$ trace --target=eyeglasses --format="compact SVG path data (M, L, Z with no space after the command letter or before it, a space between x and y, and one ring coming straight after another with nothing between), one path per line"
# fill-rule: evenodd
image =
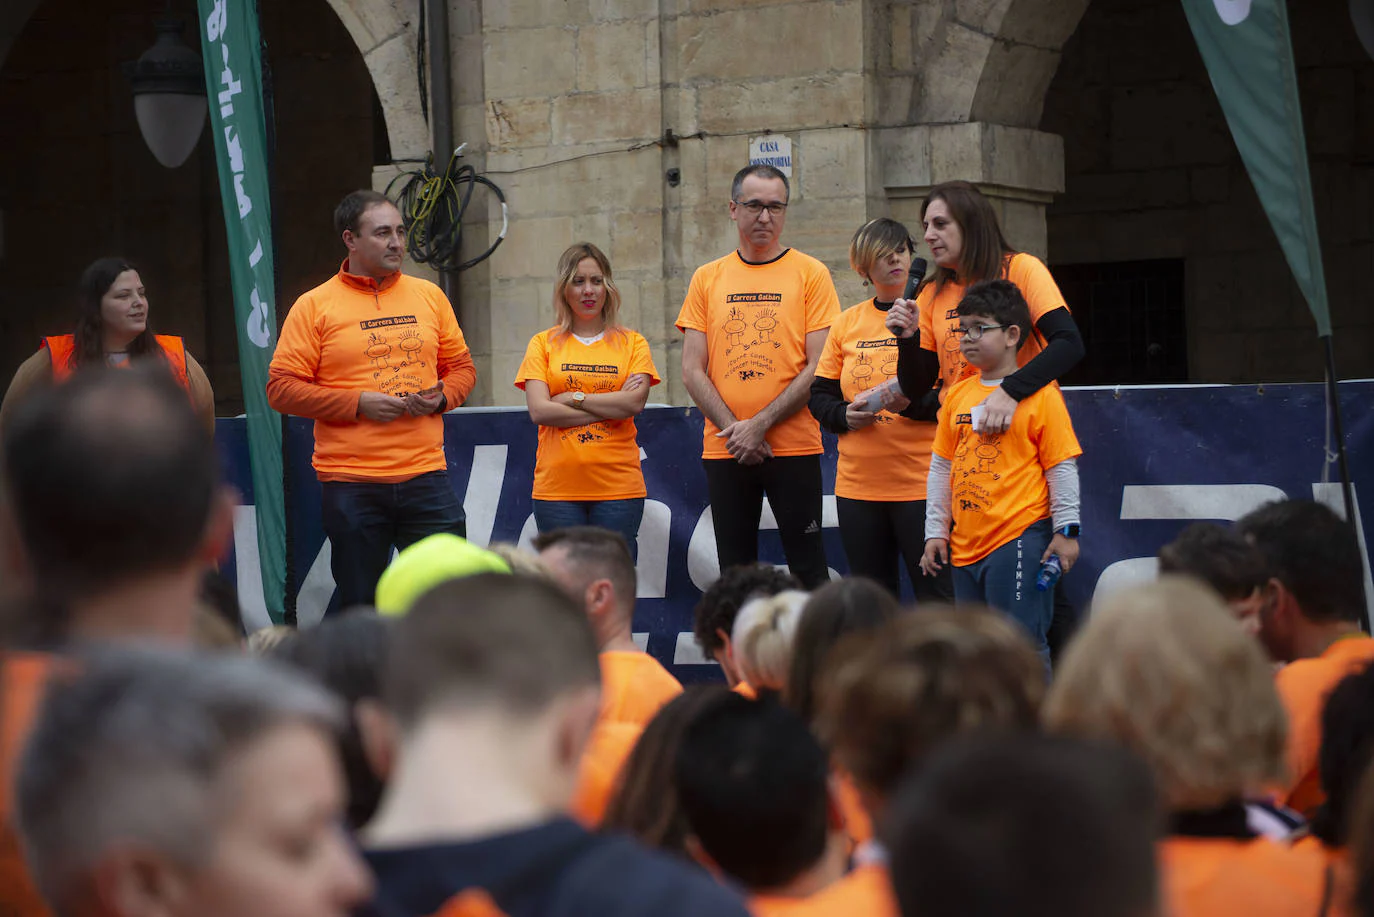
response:
M732 201L751 215L758 216L766 209L771 216L779 216L784 213L788 205L784 202L770 202L766 203L758 200L742 201Z
M986 332L999 329L1005 329L1011 326L1004 324L979 324L966 327L959 327L955 332L961 337L965 337L971 341L977 341L981 339Z

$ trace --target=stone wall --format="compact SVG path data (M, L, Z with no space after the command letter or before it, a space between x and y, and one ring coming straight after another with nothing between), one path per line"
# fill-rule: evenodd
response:
M1048 208L1050 261L1065 264L1182 258L1185 262L1190 377L1201 382L1320 380L1323 372L1314 326L1238 155L1180 6L1139 0L1094 0L1069 44L1047 98L1041 129L1063 135L1067 189ZM1347 378L1374 374L1374 312L1367 298L1374 275L1374 67L1354 37L1344 1L1314 0L1289 6L1318 218L1334 325L1338 371Z

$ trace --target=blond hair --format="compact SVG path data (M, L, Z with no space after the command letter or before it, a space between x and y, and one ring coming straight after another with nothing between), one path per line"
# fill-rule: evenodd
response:
M246 641L246 648L251 655L261 656L269 654L282 641L296 633L296 628L286 625L276 625L260 629L249 635Z
M732 630L732 645L734 657L742 678L754 689L780 691L784 688L791 661L793 640L802 610L809 598L809 593L797 590L786 590L772 596L752 599L742 606Z
M915 251L915 244L906 225L889 218L879 218L867 222L856 231L849 246L849 259L851 267L866 281L871 281L870 273L877 261L895 251Z
M513 574L534 578L557 585L557 582L549 567L539 555L509 542L492 542L487 546L487 550L498 556L507 563Z
M943 607L920 608L900 615L882 627L848 636L825 661L819 682L817 727L823 741L829 744L840 765L852 775L860 789L885 799L913 766L952 737L979 730L1035 730L1039 706L1045 691L1045 666L1021 629L999 612L976 606L964 606L956 610Z
M557 336L570 335L573 325L573 312L567 301L567 292L582 260L589 258L595 261L604 278L605 296L602 312L605 333L609 335L622 331L617 318L621 295L613 279L611 265L605 253L591 242L579 242L566 249L559 258L553 297L553 306L558 326Z
M1044 720L1047 729L1084 738L1117 742L1140 755L1153 768L1162 798L1172 810L1211 808L1233 801L1282 779L1287 725L1269 663L1257 641L1244 632L1222 601L1205 586L1185 578L1165 575L1160 581L1110 595L1097 606L1060 666L1045 707Z

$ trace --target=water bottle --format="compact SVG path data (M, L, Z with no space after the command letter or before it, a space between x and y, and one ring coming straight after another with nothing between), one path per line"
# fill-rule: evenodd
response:
M1041 592L1045 592L1051 590L1057 582L1064 571L1059 557L1056 553L1041 565L1036 581L1036 589Z

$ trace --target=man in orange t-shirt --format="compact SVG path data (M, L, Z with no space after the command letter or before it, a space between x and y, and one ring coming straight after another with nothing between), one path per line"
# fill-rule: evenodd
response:
M629 756L640 732L662 707L682 692L682 685L655 659L633 641L632 624L636 591L636 570L623 536L599 527L585 526L559 529L537 536L534 543L540 557L564 590L584 608L597 640L602 681L601 706L585 756L575 803L577 813L590 821L599 822L625 759Z
M1268 578L1259 615L1259 637L1274 660L1287 663L1276 675L1276 686L1289 718L1288 754L1289 782L1278 800L1308 816L1325 798L1317 771L1321 742L1321 714L1328 696L1341 680L1374 662L1374 641L1359 629L1364 615L1364 559L1354 529L1325 505L1307 500L1284 500L1265 505L1238 521L1237 528L1263 554Z
M442 413L461 404L475 384L475 368L450 304L437 285L401 273L406 227L399 211L383 194L363 190L348 194L335 210L335 225L349 253L336 276L298 298L287 316L269 369L268 398L275 411L315 419L313 465L322 484L322 521L332 549L332 570L342 607L372 604L377 581L393 552L437 532L466 535L464 509L448 481Z
M956 603L985 603L1008 613L1024 627L1048 666L1049 652L1046 638L1053 608L1053 592L1034 585L1040 566L1055 557L1065 571L1078 559L1079 509L1076 457L1081 453L1060 389L1048 385L1021 401L1005 434L982 432L980 408L990 391L1017 368L1017 350L1030 328L1030 313L1016 285L999 279L973 285L958 306L965 358L982 373L961 381L949 391L941 408L928 481L926 548L921 564L930 576L951 563Z
M13 788L18 761L52 676L66 667L61 654L71 644L90 646L135 640L186 643L191 639L196 603L203 574L222 554L232 536L233 502L219 479L215 449L182 389L164 371L136 367L126 371L76 375L67 385L39 390L16 409L3 442L4 499L0 501L0 557L17 568L4 570L5 581L23 583L15 602L22 613L10 622L10 646L42 647L41 651L6 648L0 655L0 913L10 917L40 917L48 913L30 878L13 821Z
M765 494L772 509L789 568L809 590L829 580L821 532L820 426L806 409L810 386L832 321L839 313L839 301L828 269L816 259L780 244L789 192L786 176L773 166L758 164L743 168L734 178L729 212L738 230L738 250L696 269L676 323L684 335L682 359L683 383L705 417L703 458L720 570L756 561L758 529Z

